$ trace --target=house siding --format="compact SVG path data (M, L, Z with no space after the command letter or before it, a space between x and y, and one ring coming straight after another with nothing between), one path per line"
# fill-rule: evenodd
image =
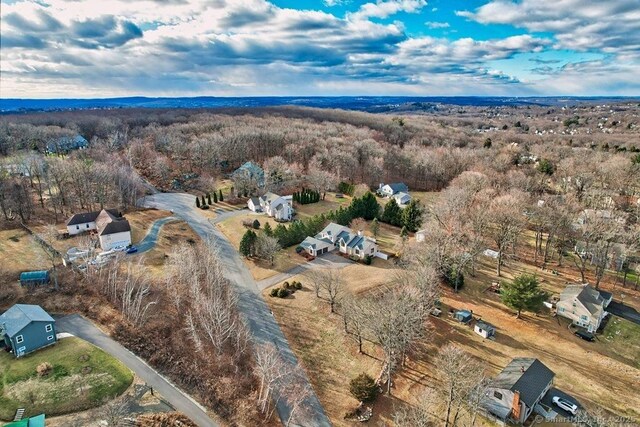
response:
M68 225L67 228L69 235L75 235L92 230L96 230L96 224L93 220L92 222L78 224L72 225Z
M591 314L580 302L576 300L575 308L573 302L565 301L558 302L556 305L557 313L560 316L570 319L572 323L585 328L591 332L596 331L599 327L605 312L602 311L603 315L602 317L598 317ZM582 316L586 316L586 320L582 317Z
M12 337L10 338L11 346L14 350L14 354L16 357L20 357L42 348L57 343L55 322L33 321L26 326ZM46 329L47 325L52 325L51 332L47 332ZM23 336L23 341L19 344L17 339L19 336ZM51 336L54 337L50 340L47 338Z
M123 232L111 234L100 236L100 245L104 251L108 251L112 249L117 246L127 246L131 244L131 235L130 231Z

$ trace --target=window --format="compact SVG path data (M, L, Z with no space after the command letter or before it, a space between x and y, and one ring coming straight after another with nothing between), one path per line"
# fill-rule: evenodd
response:
M371 249L371 254L374 254L374 250L376 249L372 248Z
M87 230L89 228L89 224L87 222L86 226Z
M54 339L54 337L55 336L51 335L47 337L47 340L50 341Z
M45 331L47 332L51 332L52 330L53 329L51 324L47 324L45 327Z
M76 225L76 230L79 230L79 225Z
M499 391L494 391L494 398L501 400L502 400L503 396L502 393L498 392Z
M565 308L563 307L561 307L557 310L562 313L563 312L565 311Z
M23 335L20 335L16 336L16 343L18 343L18 344L23 342L24 340Z
M586 315L581 315L581 320L586 322L588 319Z

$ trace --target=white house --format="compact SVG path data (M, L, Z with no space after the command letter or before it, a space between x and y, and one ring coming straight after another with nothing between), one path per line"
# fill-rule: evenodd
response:
M300 245L305 251L311 255L316 256L338 249L342 253L362 259L368 256L375 257L378 253L378 246L375 240L369 237L363 236L361 232L354 232L347 227L334 223L330 223L318 234L314 237L307 237Z
M514 358L490 383L486 398L482 404L483 408L492 415L503 421L518 424L522 424L529 418L537 404L542 400L553 384L554 373L537 359L531 358Z
M131 230L129 222L124 218L118 215L117 211L104 209L101 211L91 212L73 215L67 223L67 229L70 235L76 235L83 232L92 231L97 231L101 248L106 251L110 250L115 247L123 246L127 246L131 244Z
M247 205L250 210L254 212L262 212L262 207L260 203L260 199L256 197L252 197L247 201Z
M404 192L401 191L393 195L393 197L398 205L402 208L406 207L411 201L411 197L408 193Z
M586 329L590 332L595 332L599 328L602 321L607 314L605 310L613 298L611 293L596 290L587 284L581 285L568 285L561 294L559 300L556 304L557 314L571 320L573 324Z
M260 211L264 212L269 216L280 221L290 221L293 215L292 202L292 196L280 196L273 193L269 192L258 198L258 200L260 207ZM255 212L258 212L255 200L253 198L248 201L248 207ZM254 209L251 209L253 205Z
M396 194L401 192L408 193L409 190L406 184L402 183L394 183L392 184L385 184L387 185L380 184L377 192L379 195L390 198Z

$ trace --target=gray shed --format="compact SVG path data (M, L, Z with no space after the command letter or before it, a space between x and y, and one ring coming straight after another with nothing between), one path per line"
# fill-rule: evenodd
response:
M47 312L38 305L16 304L0 316L0 344L11 349L16 357L20 357L44 347L55 344L57 340L56 336L55 321Z

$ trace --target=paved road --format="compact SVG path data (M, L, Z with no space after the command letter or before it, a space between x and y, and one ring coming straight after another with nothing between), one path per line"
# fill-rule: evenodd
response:
M124 347L112 339L96 327L88 320L77 314L64 317L56 320L56 328L58 332L66 332L85 340L102 349L119 360L146 382L151 387L156 390L177 410L185 414L200 427L218 427L217 423L210 418L202 407L175 386L167 381L148 365Z
M353 264L353 262L341 256L332 253L328 253L318 257L312 261L298 265L287 271L270 277L257 282L259 289L262 290L295 276L303 273L309 270L322 268L327 269L340 269Z
M178 219L177 218L173 217L168 217L157 220L153 223L149 231L145 237L141 241L135 245L138 249L138 253L142 253L147 251L153 248L156 244L159 232L162 226L167 223Z
M206 241L210 241L217 247L220 252L226 277L234 284L239 298L238 308L245 316L255 344L274 344L280 351L285 362L293 366L297 366L297 359L261 294L259 287L244 264L238 252L220 231L209 222L195 207L193 196L182 193L157 193L140 200L139 204L144 206L173 211L175 215L186 221L198 235ZM301 424L305 426L322 427L331 425L316 395L314 393L307 401L310 411L309 417ZM283 400L277 402L277 411L281 419L286 421L290 413L290 409ZM244 211L232 211L220 215L216 218L215 222L237 215Z
M606 309L610 313L617 316L625 319L640 325L640 313L634 308L615 301L612 301Z

